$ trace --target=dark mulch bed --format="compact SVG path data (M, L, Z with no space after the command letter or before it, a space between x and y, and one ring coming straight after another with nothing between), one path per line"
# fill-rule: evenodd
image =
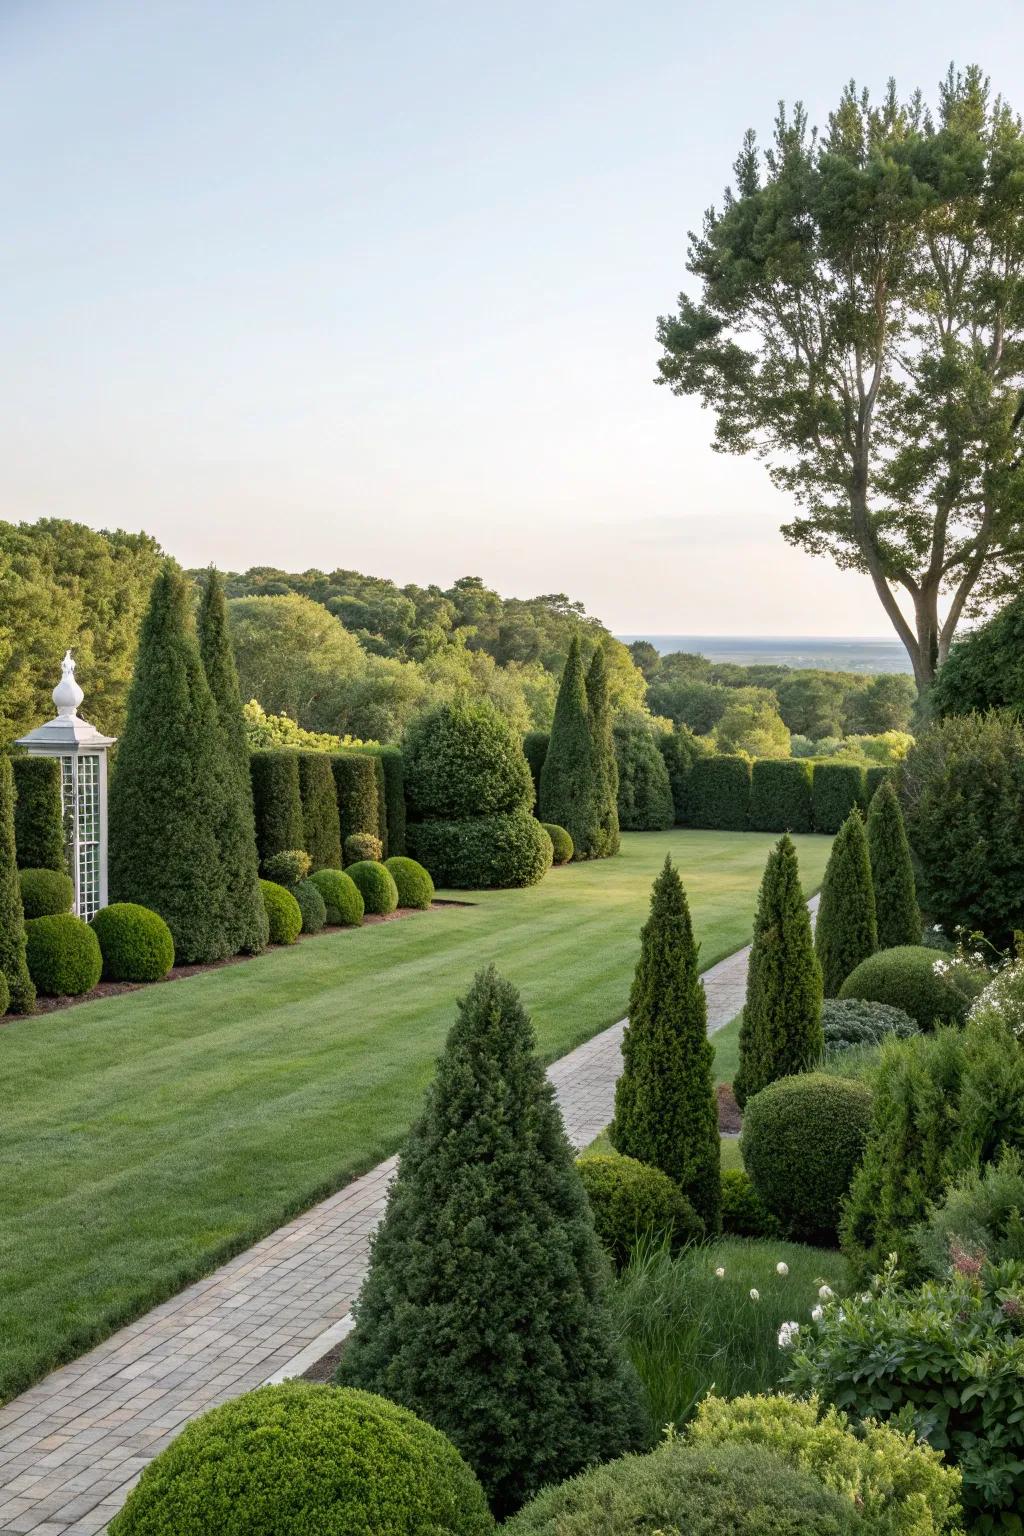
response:
M311 1382L320 1384L332 1382L338 1365L346 1348L348 1342L347 1338L340 1341L303 1373L300 1379Z
M730 1084L719 1084L716 1090L718 1106L719 1133L730 1134L737 1134L741 1129L741 1114Z

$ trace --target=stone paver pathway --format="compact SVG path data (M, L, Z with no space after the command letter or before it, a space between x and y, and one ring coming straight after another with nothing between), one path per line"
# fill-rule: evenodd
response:
M120 1507L145 1465L188 1421L206 1409L265 1382L300 1374L349 1331L348 1315L365 1270L368 1238L383 1213L387 1187L396 1164L393 1157L117 1333L81 1358L59 1369L0 1410L0 1532L13 1536L97 1536ZM552 1065L550 1071L570 1138L576 1147L586 1146L610 1121L624 1024L620 1022ZM727 1023L742 1007L749 950L742 950L705 972L710 1033Z

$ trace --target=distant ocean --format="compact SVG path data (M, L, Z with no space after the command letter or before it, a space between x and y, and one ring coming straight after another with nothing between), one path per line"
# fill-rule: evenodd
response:
M698 653L713 661L730 662L742 665L763 664L782 664L792 667L868 673L909 673L912 669L904 646L896 639L829 637L767 637L631 634L617 637L628 644L636 640L647 640L662 654L679 651Z

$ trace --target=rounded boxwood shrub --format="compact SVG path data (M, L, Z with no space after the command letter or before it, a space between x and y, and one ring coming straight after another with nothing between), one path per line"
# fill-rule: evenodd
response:
M479 1482L448 1439L409 1411L382 1398L360 1391L291 1381L254 1390L213 1409L192 1422L152 1461L109 1528L111 1536L280 1536L295 1531L337 1536L372 1530L376 1536L483 1536L494 1528Z
M724 1234L752 1238L778 1238L781 1234L780 1223L763 1202L747 1173L742 1169L726 1169L721 1174L721 1198L722 1230Z
M744 1166L763 1201L789 1234L805 1242L835 1243L842 1204L864 1149L871 1117L872 1095L863 1083L818 1073L787 1076L770 1084L746 1103L740 1147Z
M101 979L103 961L96 935L87 923L69 913L38 917L26 922L26 956L29 972L38 993L45 996L76 996L91 991Z
M392 875L398 892L398 906L427 910L434 899L434 884L428 871L415 860L404 856L395 856L386 860L385 867Z
M553 844L541 824L526 810L503 815L479 817L461 821L426 821L407 825L407 844L410 854L427 868L437 886L465 889L522 887L537 883L552 865Z
M495 815L521 809L529 811L533 803L533 782L520 738L489 703L449 703L430 710L413 722L407 733L403 750L406 792L412 820L454 820Z
M4 1016L8 1011L10 1003L10 990L4 973L0 971L0 1017Z
M311 879L306 879L295 886L292 893L299 906L302 919L301 932L309 934L321 933L326 924L326 904L321 892Z
M344 838L344 860L346 865L358 862L369 861L381 862L383 850L382 840L374 834L366 832L356 832Z
M564 865L572 860L574 849L572 839L567 830L553 823L542 823L543 828L551 840L553 852L553 863L557 866Z
M63 872L47 868L26 868L19 871L19 881L25 919L69 913L74 899L74 887L70 876Z
M349 875L339 870L325 869L316 872L309 878L319 891L325 903L326 923L335 926L357 926L361 924L364 912L364 902L361 893Z
M292 889L309 875L311 866L310 856L304 849L295 848L281 851L269 857L265 862L266 878L271 881L288 889Z
M918 1024L904 1009L887 1004L856 998L831 998L824 1001L822 1009L822 1023L826 1053L836 1053L855 1046L877 1045L887 1038L906 1038L918 1033Z
M269 943L286 945L295 943L302 928L302 911L293 893L281 885L268 880L261 880L260 884L269 923Z
M99 911L90 923L99 943L103 963L102 976L104 980L130 982L154 982L165 976L174 964L175 953L171 931L160 915L136 903L115 903Z
M970 1003L977 990L967 979L966 969L950 966L933 948L923 946L901 946L877 952L861 962L850 974L840 988L839 996L889 1004L902 1010L913 1019L921 1030L931 1030L938 1021L960 1025L965 1021Z
M398 905L398 890L394 879L389 870L382 863L366 860L351 865L347 872L362 895L365 913L385 915L395 911Z
M703 1238L705 1232L704 1223L674 1181L659 1169L618 1153L587 1155L577 1159L576 1166L588 1196L598 1237L618 1268L627 1262L637 1238L649 1234L667 1238L674 1249Z

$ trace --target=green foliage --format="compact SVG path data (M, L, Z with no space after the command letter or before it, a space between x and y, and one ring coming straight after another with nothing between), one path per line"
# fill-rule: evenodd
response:
M965 715L992 709L1010 709L1019 715L1024 713L1024 594L1018 593L986 622L959 638L954 644L929 693L929 707L935 716Z
M912 676L896 673L884 673L876 676L846 699L844 706L844 725L846 730L855 734L882 734L893 731L906 732L910 729L917 700L917 690Z
M428 910L434 898L434 884L427 870L413 859L403 856L396 856L388 859L385 866L394 880L398 894L399 907Z
M74 899L74 886L70 876L53 868L22 868L18 875L24 917L28 919L70 912Z
M822 1009L822 1023L825 1054L832 1055L855 1047L879 1045L888 1038L908 1038L918 1032L918 1026L914 1019L900 1007L849 997L826 999Z
M814 768L812 786L814 826L819 833L836 834L848 820L852 811L860 805L864 797L864 769L857 763L837 761L817 763Z
M562 865L571 861L573 854L573 846L571 837L565 829L552 823L542 823L543 830L547 833L552 843L554 865Z
M912 1230L909 1241L926 1275L940 1280L965 1257L982 1257L997 1265L1009 1260L1024 1261L1024 1158L1019 1150L1005 1147L996 1163L968 1169L951 1182L938 1204L931 1208L925 1220Z
M230 600L227 608L242 697L256 700L272 715L285 715L314 732L337 732L340 722L353 729L346 716L347 688L366 671L366 659L355 637L347 632L343 624L319 604L293 593ZM354 735L377 735L355 728Z
M608 672L604 649L599 645L595 650L586 674L585 682L588 716L594 756L594 789L599 830L597 853L604 858L618 854L620 847L620 808L623 798L621 779L621 752L618 734L613 738ZM633 773L632 793L625 797L636 811L646 800L650 817L650 802L657 797L649 782L646 793L641 791L640 779L652 780L650 770L642 770L638 759L630 752L629 758ZM620 714L615 726L624 718ZM665 826L673 824L670 817Z
M838 1231L841 1207L865 1147L872 1109L871 1093L863 1083L818 1073L808 1073L779 1079L748 1100L744 1114L741 1150L745 1167L764 1203L795 1238L810 1242L834 1243Z
M662 731L657 734L656 743L662 755L668 771L674 811L674 822L679 825L688 825L690 816L688 794L689 777L694 764L700 758L710 755L712 750L706 741L699 737L686 725L678 725L671 731Z
M599 771L590 723L586 686L578 641L575 636L570 645L559 689L549 743L540 778L539 816L544 821L565 827L573 841L575 860L600 856L605 834L602 830Z
M256 751L250 755L250 769L254 806L256 836L260 867L266 872L269 860L279 853L304 848L304 836L298 753L290 750Z
M245 738L249 751L272 749L307 749L330 753L338 752L344 748L363 748L366 744L347 734L343 736L329 732L316 732L307 730L286 714L267 714L257 699L251 699L241 708Z
M261 879L260 885L268 920L269 943L274 944L289 945L296 942L302 929L302 911L292 891L269 880Z
M895 784L895 771L892 765L872 764L865 769L864 780L864 798L869 810L877 790L882 784L887 782Z
M857 966L844 981L839 994L843 998L856 998L889 1004L908 1013L922 1031L932 1030L938 1022L963 1024L972 998L957 968L946 965L933 949L925 946L900 946L892 949L879 951Z
M406 853L405 842L406 814L404 783L404 760L399 748L390 746L370 750L380 765L384 794L385 820L383 841L385 853L391 856L402 856Z
M137 903L158 912L170 926L179 963L209 963L230 955L235 930L226 913L229 893L220 853L227 789L218 711L203 668L190 611L190 593L183 579L167 566L156 579L141 633L125 728L119 742L110 791L110 899Z
M66 872L66 856L64 835L60 761L55 757L25 756L12 759L15 790L14 830L18 865L22 868L42 868Z
M9 995L7 1007L14 1013L31 1013L35 998L35 990L26 964L24 916L16 861L14 827L14 782L10 758L0 753L0 972L5 976Z
M687 824L699 828L731 830L746 830L749 816L751 773L750 763L746 758L722 755L702 758L695 761L689 777L687 798L688 812Z
M921 945L922 927L909 845L898 798L890 779L879 785L871 800L867 821L867 839L876 910L878 947L882 950L903 945Z
M361 893L349 875L339 870L321 870L309 877L324 899L327 924L334 926L359 926L362 922L364 911L364 902Z
M623 1071L616 1086L614 1118L609 1132L616 1151L661 1169L678 1184L711 1234L720 1227L720 1153L717 1104L713 1083L713 1048L707 1037L706 998L698 974L698 957L687 900L678 872L669 857L653 886L650 913L641 935L641 952L630 994L627 1023L622 1044Z
M533 1031L516 992L490 968L478 974L451 1030L421 1117L406 1140L356 1311L356 1324L338 1374L347 1383L385 1391L448 1434L481 1478L495 1513L504 1517L547 1484L644 1443L648 1431L637 1381L619 1351L606 1306L606 1269L550 1084L535 1053Z
M765 1204L745 1170L736 1168L723 1170L721 1180L722 1232L727 1235L748 1238L773 1238L781 1236L781 1225Z
M10 1002L10 991L5 974L0 971L0 1018L7 1014Z
M429 870L437 887L462 889L520 887L536 884L552 866L553 846L542 825L527 811L521 810L510 814L473 818L462 821L429 821L408 824L407 843L410 854Z
M285 1536L300 1530L334 1536L373 1530L375 1536L484 1536L494 1528L480 1484L447 1439L398 1405L366 1393L290 1381L245 1393L191 1421L148 1466L110 1527L111 1536Z
M747 975L747 986L739 1039L739 1068L732 1086L741 1108L768 1083L816 1063L822 1053L822 974L814 949L809 913L802 893L796 852L788 834L784 834L768 859L760 890Z
M175 958L173 940L169 927L158 914L136 904L116 903L99 910L90 924L97 938L102 958L102 980L143 983L158 981L171 970Z
M810 764L796 759L774 759L759 758L752 764L749 823L752 830L803 833L813 830L812 805L812 776Z
M713 737L717 751L728 754L745 754L751 757L776 758L787 758L790 752L791 734L779 714L775 703L766 699L744 702L738 698L729 704L714 728Z
M291 890L311 873L312 860L304 848L282 850L265 861L266 878Z
M850 974L878 949L878 936L874 893L867 837L860 811L855 807L849 814L835 838L823 880L815 930L815 949L820 963L825 997L837 996Z
M404 750L406 792L411 820L461 820L470 817L503 814L532 807L532 779L520 742L496 710L485 704L450 704L437 707L415 721L406 734Z
M366 833L378 837L383 845L377 781L377 765L383 762L369 753L346 752L332 755L330 762L334 778L342 839L359 833Z
M344 861L346 865L367 860L381 862L383 857L383 849L381 839L370 833L353 833L344 839Z
M386 866L376 861L364 860L351 864L346 871L362 896L366 914L386 915L396 910L399 903L398 890L395 880Z
M326 903L318 887L309 878L300 882L291 890L299 906L301 915L301 932L308 934L316 934L321 932L326 924Z
M534 730L527 733L523 739L523 748L530 770L534 786L534 808L539 807L540 793L540 778L549 743L549 731Z
M641 831L665 830L674 824L675 810L668 770L649 720L639 714L616 719L613 735L617 768L618 820L624 830Z
M330 756L314 751L298 752L298 759L304 847L309 854L313 869L341 867L342 857L339 809Z
M96 936L87 923L69 913L37 917L26 922L26 956L29 972L37 992L43 996L76 996L91 991L100 981L102 970L102 956Z
M661 1170L616 1153L584 1155L575 1162L592 1210L596 1233L618 1268L626 1263L638 1239L648 1237L666 1240L674 1250L704 1237L705 1225L673 1181Z

